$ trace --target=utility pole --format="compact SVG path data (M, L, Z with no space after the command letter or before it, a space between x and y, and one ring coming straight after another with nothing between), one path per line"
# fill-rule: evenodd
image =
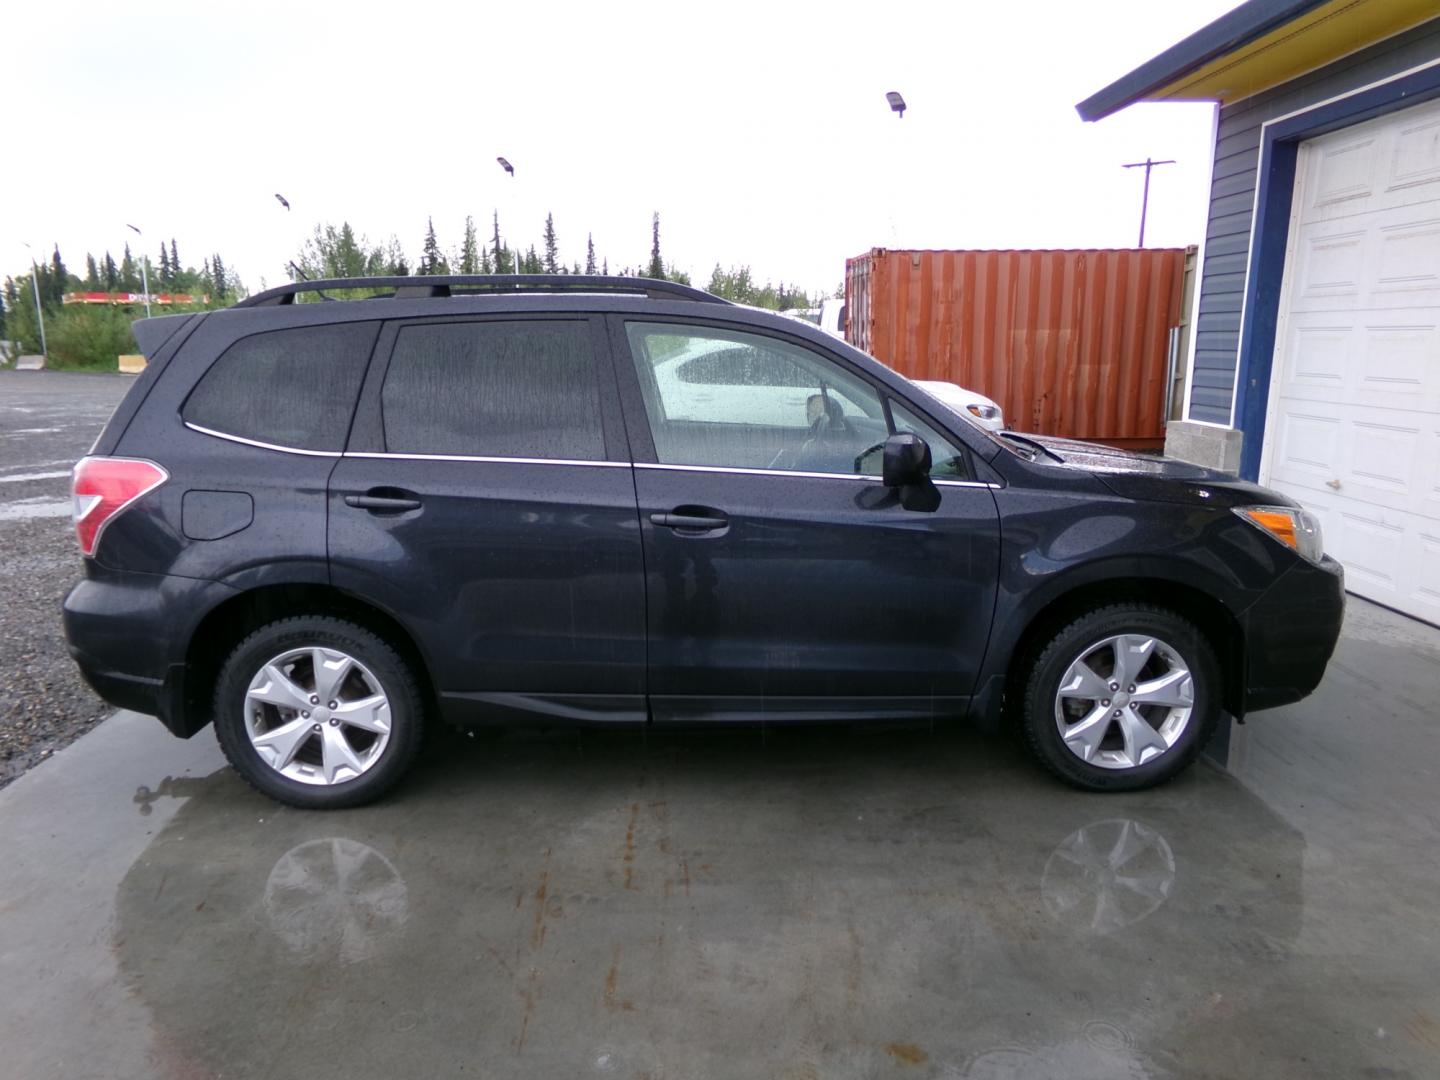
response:
M33 254L33 249L29 243L25 241L24 246L29 250L32 267L32 287L36 309L36 314L41 346L41 353L48 365L48 350L46 344L41 297L38 288L38 269Z
M1127 169L1141 167L1145 169L1139 237L1139 247L1143 248L1145 243L1145 229L1148 206L1148 198L1151 170L1157 166L1177 163L1172 159L1157 161L1152 160L1147 156L1146 161L1126 164L1122 166Z

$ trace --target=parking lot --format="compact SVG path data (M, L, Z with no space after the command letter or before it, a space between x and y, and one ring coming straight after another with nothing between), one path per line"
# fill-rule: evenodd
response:
M294 812L254 794L225 765L210 731L180 742L149 718L121 713L0 791L0 1074L19 1077L519 1076L718 1077L1423 1077L1440 1073L1440 891L1437 698L1440 694L1440 632L1352 598L1339 650L1319 691L1304 703L1258 715L1232 738L1229 772L1204 762L1164 788L1120 797L1079 794L1049 779L1010 738L959 731L804 729L655 734L575 731L435 734L413 776L382 804L350 812ZM6 374L0 531L6 550L5 676L67 687L72 715L104 715L61 659L13 663L12 639L40 658L59 649L57 599L78 565L64 515L64 472L126 385L117 379L46 376L29 400ZM12 682L11 698L44 699L45 685Z
M133 380L124 376L0 370L0 557L5 585L5 602L0 607L0 684L6 688L0 703L0 787L90 727L109 711L81 680L64 647L58 615L60 601L81 570L71 527L70 468L86 451Z

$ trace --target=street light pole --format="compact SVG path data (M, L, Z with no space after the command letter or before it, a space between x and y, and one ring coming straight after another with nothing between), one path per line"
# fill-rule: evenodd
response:
M1122 166L1127 169L1141 167L1145 168L1145 174L1142 201L1142 210L1140 222L1139 242L1138 246L1143 248L1148 207L1148 195L1151 170L1157 166L1177 163L1173 160L1154 161L1147 157L1144 162L1130 163Z
M892 247L898 247L899 243L896 214L897 194L905 186L907 162L898 141L906 137L902 131L892 142L896 143L894 152L889 155L892 175L898 175L899 179L888 185L890 189L888 203ZM885 94L888 105L897 118L903 120L907 105L901 93L893 90Z
M33 249L27 241L24 245L30 253L30 260L32 264L32 286L36 309L37 321L40 338L42 355L48 365L48 350L46 344L45 333L43 321L43 312L40 295L38 288L38 268L33 255Z
M148 275L147 271L148 261L148 255L144 252L142 247L141 269L142 277L142 286L147 319L151 316L151 303L148 285ZM143 235L140 229L132 224L127 224L128 228L134 231L143 240Z
M291 281L305 279L305 275L301 272L292 259L286 261L286 267L292 272ZM274 192L274 198L287 213L287 218L291 208L291 204L282 193ZM288 225L285 231L288 236ZM301 255L303 256L303 243Z

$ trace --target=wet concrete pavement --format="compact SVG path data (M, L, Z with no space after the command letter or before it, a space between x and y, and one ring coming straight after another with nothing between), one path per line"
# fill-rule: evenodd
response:
M975 734L806 730L649 735L552 733L438 737L408 784L380 806L329 815L286 810L251 792L225 767L209 732L181 743L149 719L120 714L0 794L0 1075L18 1077L938 1077L1103 1079L1154 1077L1427 1077L1440 1075L1440 783L1440 632L1353 600L1345 638L1323 686L1309 702L1258 716L1235 739L1235 776L1203 763L1166 789L1101 797L1058 787L1009 740Z

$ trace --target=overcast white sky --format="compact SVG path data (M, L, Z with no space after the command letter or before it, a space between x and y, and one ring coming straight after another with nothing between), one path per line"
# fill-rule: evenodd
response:
M1179 160L1153 173L1147 242L1152 246L1198 244L1203 228L1212 105L1141 105L1094 125L1079 120L1075 103L1236 5L1236 0L1059 0L840 4L412 3L381 4L223 5L212 16L177 6L100 3L9 6L1 67L9 87L0 270L26 269L25 240L46 251L57 240L69 268L83 272L85 249L122 248L130 221L142 228L152 262L162 238L175 237L187 265L219 250L252 290L285 280L284 265L316 222L346 220L375 241L396 233L413 262L431 214L444 247L457 247L467 212L487 231L492 207L500 210L502 233L538 246L546 210L553 210L564 260L583 260L587 229L614 271L648 258L651 210L661 212L663 255L704 283L713 265L748 263L761 276L829 290L842 280L845 259L875 246L949 248L1134 246L1143 172L1119 167L1147 156ZM891 88L903 92L910 110L897 121L883 99ZM516 165L513 180L495 164L497 154Z

